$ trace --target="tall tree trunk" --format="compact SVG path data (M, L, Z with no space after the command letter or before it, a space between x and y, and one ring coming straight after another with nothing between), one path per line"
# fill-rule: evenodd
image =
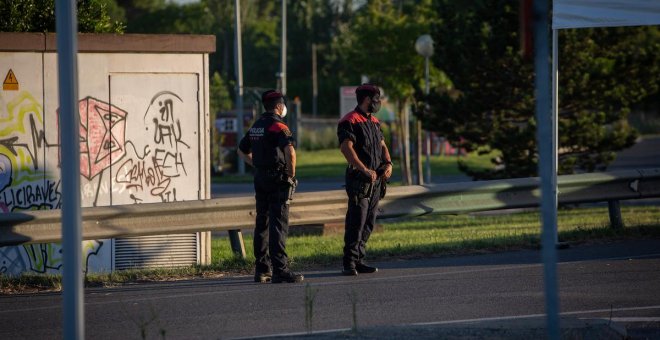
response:
M405 185L411 185L412 183L411 175L410 148L410 135L409 116L409 112L405 101L398 101L397 106L398 112L397 116L399 120L399 139L401 162L402 184Z
M423 185L424 181L422 163L422 146L423 148L422 139L422 122L417 117L415 120L415 132L416 136L415 151L415 161L416 179L415 183L418 185Z

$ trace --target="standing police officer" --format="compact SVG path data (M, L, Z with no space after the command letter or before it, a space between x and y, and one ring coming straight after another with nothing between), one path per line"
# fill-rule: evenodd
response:
M282 120L288 114L284 96L279 92L270 89L262 94L262 102L266 111L252 126L240 142L238 153L244 161L255 168L254 181L254 186L256 194L256 217L253 246L255 258L255 282L300 282L304 279L303 275L292 272L288 267L288 259L285 249L288 226L289 201L297 183L295 179L296 157L293 137L287 126Z
M372 273L377 272L378 268L367 265L364 260L366 253L366 244L373 230L377 215L377 207L379 200L385 193L385 182L392 175L392 164L390 155L383 136L379 121L374 115L380 108L380 90L372 84L363 84L356 89L356 94L358 105L354 110L348 113L339 121L337 133L340 145L340 150L348 162L346 173L346 189L348 196L348 207L345 222L345 227L342 274L353 276L363 273Z

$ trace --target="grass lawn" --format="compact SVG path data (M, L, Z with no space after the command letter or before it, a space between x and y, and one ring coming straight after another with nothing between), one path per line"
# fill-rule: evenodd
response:
M381 221L383 232L372 234L368 247L369 260L384 260L396 258L436 256L531 248L538 248L540 244L540 225L538 211L508 214L488 215L433 215L387 221ZM624 206L621 211L626 227L620 230L610 228L607 207L596 208L563 209L559 211L558 218L559 239L563 242L586 242L625 238L660 237L660 207L644 206ZM297 270L327 266L340 266L343 243L343 235L331 236L306 236L290 237L287 242L287 251L292 261L292 267ZM250 269L255 257L250 254L245 262L236 260L230 250L228 239L213 239L212 262L220 267ZM245 235L246 249L251 249L252 237Z
M313 151L306 151L302 150L297 152L297 177L300 179L330 179L334 178L339 179L343 178L344 173L346 166L346 161L338 148ZM475 152L464 156L431 156L431 173L434 175L457 175L461 174L457 163L459 159L464 161L471 167L482 169L492 168L490 160L494 155L479 155ZM223 176L216 176L212 178L213 183L242 183L249 182L253 179L251 175L227 175ZM394 165L394 178L400 178L400 166L399 162L395 160Z
M383 225L383 232L373 233L368 246L368 260L373 261L383 261L395 259L452 255L524 249L537 249L540 244L540 227L538 211L491 215L482 214L432 215L379 222ZM559 240L568 243L602 242L619 239L634 238L660 238L660 206L624 206L621 213L626 227L619 230L610 229L607 207L590 208L560 209L558 217ZM253 269L254 258L251 251L252 237L246 234L244 238L248 254L246 259L235 257L231 251L227 237L212 239L212 264L207 266L197 266L172 269L150 269L118 271L110 274L90 274L86 279L86 286L107 286L118 285L128 282L178 280L199 277L220 277L236 273L249 274ZM306 270L316 268L340 268L343 243L343 234L329 236L293 236L288 238L287 249L293 270ZM61 276L28 274L13 279L0 274L0 293L28 292L61 289Z

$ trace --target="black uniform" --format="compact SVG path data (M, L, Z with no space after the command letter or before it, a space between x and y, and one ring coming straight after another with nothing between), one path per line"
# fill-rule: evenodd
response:
M374 183L357 169L349 165L346 171L346 189L349 199L345 223L344 248L343 262L344 268L354 268L363 261L366 253L366 244L373 230L377 215L377 206L383 189L384 184L380 178ZM354 111L348 113L339 121L337 133L340 145L347 139L353 141L353 147L360 161L368 168L375 171L384 163L382 147L383 135L378 119L374 115L364 112L357 106Z
M288 271L288 261L285 249L286 239L288 232L289 193L291 188L286 174L287 166L284 154L284 148L295 143L293 137L287 126L277 114L266 112L256 121L240 142L239 147L244 154L252 153L253 166L255 167L254 184L256 195L256 219L253 243L257 272L270 272L271 260L273 273L279 273Z

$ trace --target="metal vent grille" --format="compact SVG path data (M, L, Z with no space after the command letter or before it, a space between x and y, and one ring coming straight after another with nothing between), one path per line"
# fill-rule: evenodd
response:
M174 235L162 235L122 238L115 239L114 246L115 251L114 266L115 270L164 267L171 267L190 266L196 264L198 256L197 234L176 234Z

